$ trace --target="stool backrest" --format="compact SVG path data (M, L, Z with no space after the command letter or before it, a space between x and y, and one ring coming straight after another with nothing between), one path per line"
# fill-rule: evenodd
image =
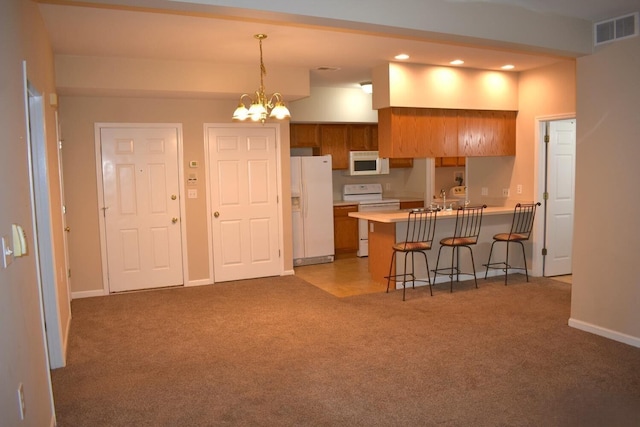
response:
M480 232L482 219L483 210L488 206L485 205L478 206L467 206L458 208L457 212L455 229L454 234L454 240L459 238L471 242L471 244L476 243Z
M539 201L536 203L531 203L525 204L519 203L515 205L511 230L510 231L510 235L517 235L522 240L528 240L530 236L535 218L536 208L541 205Z
M421 242L432 243L435 233L436 218L437 212L429 209L413 209L408 213L407 232L405 243L416 243Z

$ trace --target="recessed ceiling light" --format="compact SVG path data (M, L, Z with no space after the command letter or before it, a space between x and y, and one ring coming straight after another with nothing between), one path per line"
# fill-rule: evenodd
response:
M411 57L407 54L399 54L395 56L395 59L400 60L406 60L410 58Z
M450 64L453 65L460 65L464 64L464 61L460 59L458 59L451 61Z
M511 70L515 68L515 66L511 64L508 64L501 67L504 70Z

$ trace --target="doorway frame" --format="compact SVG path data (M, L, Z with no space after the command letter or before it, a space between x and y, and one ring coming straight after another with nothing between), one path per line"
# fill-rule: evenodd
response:
M187 228L184 179L183 138L182 123L94 123L94 130L95 165L96 169L97 185L97 196L98 200L97 213L99 221L100 244L102 277L102 291L103 295L110 295L108 272L108 262L106 242L106 229L105 218L103 213L104 189L102 165L101 136L101 130L108 128L164 128L176 130L177 138L178 171L179 191L179 201L181 236L182 254L182 273L183 287L188 286L188 275L187 232Z
M28 154L32 225L34 235L32 252L35 258L36 273L42 309L41 311L48 369L63 368L66 364L66 346L71 317L66 325L62 326L58 294L53 229L50 213L51 209L48 172L45 117L43 95L28 79L27 64L23 61L26 131L28 146ZM70 303L67 299L68 308L70 314Z
M546 173L545 154L545 144L544 140L545 132L545 125L547 122L576 119L576 112L553 115L536 116L534 128L535 130L534 139L535 143L534 162L534 169L536 175L534 179L534 194L537 200L544 204L545 203L544 196ZM544 257L541 250L544 248L545 236L546 215L544 215L542 221L539 220L534 223L534 232L532 242L532 252L531 275L535 277L543 277ZM543 208L540 212L544 212Z

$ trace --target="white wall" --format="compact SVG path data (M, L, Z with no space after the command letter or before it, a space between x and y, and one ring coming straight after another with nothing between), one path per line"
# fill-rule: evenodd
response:
M332 123L378 123L377 110L372 109L372 95L364 92L359 87L347 88L313 87L310 91L310 97L289 103L289 107L292 117L292 122L300 123L309 122L317 123L321 122Z
M53 62L36 5L30 1L16 0L5 0L0 7L0 85L2 92L0 99L0 126L3 136L0 164L0 236L11 237L11 223L18 223L23 225L31 251L27 256L15 259L6 269L0 267L0 424L4 426L52 426L54 414L42 317L42 304L36 276L36 263L33 247L33 235L27 150L27 142L22 64L23 59L27 58L31 67L29 75L35 86L45 90L53 79L48 70ZM23 383L26 411L25 421L20 421L17 393L19 383Z
M640 276L635 266L640 258L640 246L636 243L640 232L640 201L637 196L638 164L640 157L640 122L639 118L640 86L637 79L640 74L640 36L602 46L594 55L578 59L577 65L577 150L573 279L570 325L626 342L640 347Z

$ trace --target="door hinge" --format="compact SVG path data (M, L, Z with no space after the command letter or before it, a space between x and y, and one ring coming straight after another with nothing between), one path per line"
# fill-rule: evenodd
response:
M68 278L71 278L71 270L69 267L68 272Z
M278 258L282 257L281 256L281 252L282 251L278 250Z
M544 141L545 143L549 143L550 142L550 138L549 135L545 135L544 137Z
M547 254L547 248L543 248L541 252L543 256L546 256Z
M544 192L543 195L543 200L548 200L549 198L549 194L548 192Z

